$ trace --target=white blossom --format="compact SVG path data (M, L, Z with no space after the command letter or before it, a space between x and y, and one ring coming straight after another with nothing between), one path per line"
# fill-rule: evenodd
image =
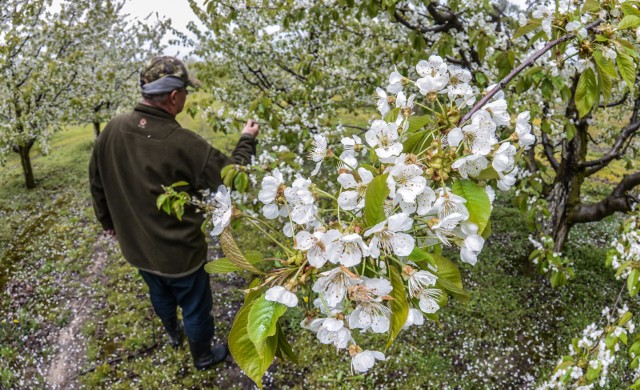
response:
M340 267L337 267L333 269L319 274L320 276L312 287L312 290L322 296L327 305L331 307L336 307L343 301L346 296L348 287L355 284L359 283L361 279L347 272Z
M406 213L401 213L392 216L370 228L364 232L364 236L367 237L374 234L369 244L370 256L374 258L378 258L381 252L388 254L392 253L398 256L406 256L410 255L414 248L415 244L415 239L410 234L402 233L411 229L413 225L413 221Z
M372 368L376 360L385 360L385 356L382 352L366 350L359 353L352 357L352 366L355 372L365 372Z
M399 136L396 123L387 123L381 120L377 120L372 123L371 127L365 134L365 139L370 146L376 148L375 150L378 157L384 162L389 162L394 160L402 151L403 147L398 138Z
M327 232L317 231L312 234L306 231L299 231L296 235L296 245L293 247L300 250L307 251L307 259L310 265L317 268L321 268L329 259L327 251L326 253L326 248L331 242L339 237L340 233L336 230L330 230Z
M213 224L213 228L209 235L213 236L217 236L221 234L225 227L229 225L232 213L232 205L230 196L230 192L224 185L220 185L217 192L211 197L204 199L212 208L210 212L211 223Z
M268 289L265 295L265 300L277 302L285 305L289 307L296 307L298 303L298 299L297 296L282 286L277 285Z

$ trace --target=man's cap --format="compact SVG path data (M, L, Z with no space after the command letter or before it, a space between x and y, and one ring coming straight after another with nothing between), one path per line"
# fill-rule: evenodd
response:
M158 92L158 88L146 88L144 86L151 87L147 84L155 83L158 80L166 78L179 79L183 84L183 88L189 87L198 88L202 84L197 80L189 76L186 66L182 61L174 57L168 56L156 56L147 62L140 74L140 83L144 94L145 88L156 93L148 93L151 94L157 94L170 92L171 91Z

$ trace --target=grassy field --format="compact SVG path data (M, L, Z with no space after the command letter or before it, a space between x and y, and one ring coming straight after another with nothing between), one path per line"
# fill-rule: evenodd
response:
M209 372L194 372L186 345L176 351L166 345L159 321L154 317L141 277L123 259L115 243L101 237L91 207L86 171L93 141L91 128L74 127L54 136L50 156L34 156L33 162L38 188L25 191L19 164L12 158L0 172L0 378L0 388L34 388L53 387L46 376L64 348L71 345L68 386L121 389L130 388L252 388L252 384L231 360ZM601 310L611 303L621 285L604 265L606 251L619 223L616 218L573 228L566 253L575 262L576 276L568 287L556 290L533 271L527 259L529 249L527 225L511 203L511 193L499 196L492 218L493 232L476 266L461 265L471 299L466 305L453 301L442 311L440 323L429 323L402 333L388 352L388 359L366 375L352 375L347 356L317 342L312 334L300 328L303 312L289 311L284 321L292 336L291 341L299 357L299 364L276 362L267 373L265 388L443 388L460 389L533 387L549 373L558 358L567 351L571 338L578 336L586 325L599 320ZM243 297L242 288L248 285L244 275L212 275L217 337L224 340ZM238 136L213 134L202 122L185 116L178 118L184 126L195 129L221 149L229 151ZM262 247L257 234L248 228L242 229L239 240L247 249ZM74 342L63 341L59 335L71 329ZM594 193L601 188L598 181L593 182ZM612 389L619 385L614 379Z

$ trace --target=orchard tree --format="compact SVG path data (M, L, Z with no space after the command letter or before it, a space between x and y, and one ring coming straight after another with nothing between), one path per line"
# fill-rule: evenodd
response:
M121 26L121 4L96 0L66 1L61 4L59 11L53 11L49 0L26 1L22 0L11 0L3 7L3 17L8 21L2 24L0 67L0 116L2 120L0 136L0 158L4 159L11 151L19 154L27 189L36 186L30 158L30 151L37 141L44 154L48 152L48 143L51 135L62 127L64 121L82 118L87 121L99 120L107 106L115 109L122 104L122 98L112 99L124 82L130 82L136 58L117 63L108 56L116 49L108 43L118 43L122 45L142 44L141 52L155 47L159 38L152 38L154 32L162 34L168 26L167 22L158 24L159 30L141 30L141 34L128 38L122 33L133 34L133 26ZM98 57L111 65L96 64ZM130 92L119 91L121 95L130 96ZM92 117L84 116L88 110L92 112Z
M125 1L98 1L87 13L86 19L101 22L92 24L90 34L96 38L85 49L79 79L86 81L78 85L78 94L72 99L66 120L72 123L92 123L95 136L100 134L101 123L111 118L120 110L131 107L139 98L139 72L145 61L163 50L161 41L170 27L170 19L152 22L150 14L144 21L132 20L122 12Z
M225 102L225 109L207 112L215 123L225 127L233 116L257 115L272 125L275 144L300 148L299 137L318 132L333 134L337 112L359 110L374 96L382 104L401 82L410 64L434 52L448 61L472 72L472 83L479 87L487 87L490 80L502 80L513 72L513 76L503 82L513 106L530 111L535 124L536 146L528 151L526 166L518 176L523 189L518 198L522 207L532 218L532 225L539 233L539 250L534 257L541 270L553 278L553 285L562 284L571 273L567 260L559 256L572 226L578 223L597 221L615 212L631 210L635 202L634 189L640 181L640 173L627 174L614 185L609 195L591 204L584 200L585 180L618 159L626 159L630 172L636 171L634 139L638 129L638 96L636 88L639 10L635 1L534 2L523 12L505 1L340 1L302 2L272 1L267 4L251 1L231 3L211 0L200 10L192 1L192 6L209 31L198 33L199 55L212 65L200 72L212 87L214 100ZM596 128L600 119L614 116L624 120L623 128ZM395 67L400 71L382 84L386 69ZM220 80L216 76L220 69L225 69L228 75ZM377 84L387 85L386 90L373 91ZM463 126L468 117L457 123Z
M363 373L372 368L377 360L386 360L381 344L361 335L369 332L386 336L387 349L403 329L436 320L450 298L467 300L459 267L441 251L446 246L459 250L460 261L475 265L489 231L494 185L506 190L515 183L511 180L517 160L533 142L528 112L519 113L516 123L510 124L506 101L499 87L484 92L488 98L473 105L481 91L470 86L471 73L434 55L418 63L394 96L392 105L380 105L371 126L362 139L355 135L331 143L324 135L314 134L310 158L317 166L308 176L304 170L291 181L277 167L263 174L258 196L261 206L261 214L242 206L234 208L230 189L223 185L204 194L201 201L175 189L186 186L184 182L172 184L157 199L157 208L181 218L185 205L198 207L207 216L202 228L212 237L219 237L226 258L209 263L205 268L208 272L231 272L243 269L256 274L229 333L229 348L236 362L258 386L262 388L262 377L275 357L296 360L296 354L288 343L280 318L291 308L303 308L306 315L300 326L314 333L320 343L334 346L337 354L350 357L352 372ZM256 250L242 251L234 241L231 220L245 219L274 244L267 256ZM246 169L260 171L262 167L242 168L231 165L223 169L224 182L238 187L246 178ZM451 129L459 117L451 116L453 110L472 117L469 124ZM332 166L336 183L331 187L326 175L317 175L323 166ZM231 181L231 171L242 169Z

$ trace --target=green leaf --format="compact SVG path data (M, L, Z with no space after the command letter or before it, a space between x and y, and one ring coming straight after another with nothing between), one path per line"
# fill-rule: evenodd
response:
M235 168L234 164L226 173L222 178L223 179L223 183L226 187L230 189L232 188L235 177L238 172Z
M249 250L245 252L245 257L250 264L254 264L258 263L263 260L263 256L259 251L253 250Z
M235 272L242 270L225 257L223 258L206 263L204 268L207 273L212 274L219 274Z
M266 300L265 295L256 300L252 306L248 316L248 332L250 340L254 343L257 352L260 357L264 356L265 352L269 352L268 347L266 344L267 338L276 334L276 325L278 320L287 310L287 306L277 302Z
M437 270L436 274L438 278L436 285L449 293L455 298L463 302L469 301L469 295L463 290L461 274L458 267L453 262L442 256L438 255L433 255L436 263Z
M622 30L630 28L635 28L639 26L640 26L640 17L636 15L627 15L618 23L617 28L618 30Z
M276 352L276 356L281 359L290 361L297 364L298 362L298 357L293 351L280 325L276 324L277 347Z
M179 181L172 184L171 185L172 188L182 187L184 186L188 186L189 184L188 182L184 181Z
M426 125L429 121L430 120L430 116L424 115L426 116L413 116L409 117L409 126L407 131L410 133L413 133L419 130Z
M617 277L618 277L623 273L625 269L633 263L633 261L628 261L624 263L623 263L618 269L615 275Z
M478 57L482 62L486 56L486 52L488 44L490 43L488 37L482 37L479 41L477 45L477 49Z
M602 367L600 362L598 362L598 364L597 368L593 368L589 363L589 365L587 369L586 377L589 382L593 381L599 377Z
M598 89L595 74L591 68L587 68L581 75L578 83L575 95L575 103L579 113L580 117L584 117L591 109L597 101L598 93Z
M234 264L243 269L251 272L257 274L263 274L263 272L255 267L253 264L248 261L238 246L235 240L232 235L230 226L227 226L223 231L220 236L220 243L221 247L227 258Z
M160 209L168 198L168 195L165 193L158 195L156 202L157 208Z
M244 172L239 172L241 173L237 174L234 180L234 186L237 191L241 192L245 192L248 186L248 175Z
M612 82L611 78L608 73L604 71L598 66L596 66L598 70L597 76L598 80L598 88L603 99L604 103L608 102L611 96L612 92Z
M412 261L421 265L420 263L427 262L435 266L436 264L434 257L434 255L419 247L415 246L411 254L408 256L408 260ZM426 264L424 268L422 269L426 268Z
M622 326L625 324L631 319L633 314L629 311L626 311L621 317L618 322L618 326Z
M389 277L393 288L390 295L393 299L388 303L391 310L391 315L389 333L386 346L387 349L393 342L401 330L407 319L409 311L409 306L404 282L397 267L393 265L389 267Z
M408 153L412 153L416 154L422 151L416 149L422 142L427 135L426 131L418 131L410 136L403 144L403 152Z
M277 345L277 337L271 337L266 340L263 347L263 356L259 355L255 346L249 336L248 329L248 316L255 301L251 300L253 294L248 294L245 303L237 314L229 334L229 349L234 359L238 365L256 384L262 390L262 377L271 364L275 356L275 352Z
M604 57L603 53L599 50L596 50L593 54L594 59L597 67L598 67L599 71L602 71L608 75L613 78L617 78L617 74L616 72L614 63L609 59Z
M517 29L512 38L513 39L517 39L518 37L526 35L540 27L541 27L541 20L531 20L525 25Z
M599 1L595 0L586 0L583 5L582 10L583 13L599 11L600 7Z
M455 181L452 186L453 193L466 199L467 201L465 205L470 215L468 220L478 226L478 234L481 234L489 221L491 213L491 203L485 189L474 182L470 180L463 180Z
M622 10L625 15L633 15L639 17L640 17L640 10L630 2L625 2L620 5Z
M640 276L640 270L636 269L633 269L629 275L627 279L627 285L628 291L631 297L635 296L638 292L638 280Z
M490 236L491 232L491 228L492 224L491 220L489 220L484 230L481 235L485 240Z
M561 271L557 271L559 272L554 271L551 276L550 281L552 288L557 288L562 286L566 284L566 275Z
M386 182L388 174L384 174L376 177L370 182L367 188L365 196L365 219L368 227L372 226L386 219L386 216L384 210L384 203L390 191Z
M622 77L631 91L635 90L634 89L636 77L636 65L632 58L628 54L619 51L616 57L618 69Z
M384 118L384 120L388 123L390 123L395 122L400 112L400 107L396 107L388 112Z
M499 175L495 169L493 167L489 166L489 167L480 172L480 173L476 179L478 180L482 180L499 179Z
M229 164L222 168L221 173L221 177L223 177L227 175L230 171L231 169L235 169L235 165L233 164Z

